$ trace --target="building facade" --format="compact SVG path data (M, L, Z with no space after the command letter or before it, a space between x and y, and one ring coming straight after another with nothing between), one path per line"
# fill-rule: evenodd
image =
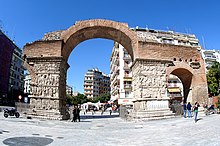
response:
M201 50L201 46L199 43L199 41L194 34L186 34L172 31L168 31L158 30L142 28L137 27L135 28L131 28L136 31L138 36L141 40L149 42L153 42L163 44L168 44L180 46L185 46L194 47L198 49L199 50Z
M27 73L25 74L24 85L24 93L26 94L30 94L30 88L31 78L29 73Z
M86 72L84 80L84 93L87 98L94 98L100 96L102 94L106 94L110 93L110 77L97 69L91 69Z
M220 63L220 51L218 50L213 50L215 49L211 50L208 50L202 49L202 55L205 61L206 69L206 71L208 71L212 65L213 62L216 61Z
M0 74L0 92L1 96L0 97L8 97L5 99L1 99L9 102L16 100L18 96L23 94L24 86L24 71L22 55L22 50L17 47L14 43L14 42L9 39L1 30L0 33L0 66L1 70Z
M132 73L131 69L132 61L131 57L127 51L123 46L116 42L115 41L112 51L112 53L110 61L110 68L111 94L111 101L113 101L118 100L118 104L122 104L125 105L127 104L132 105L132 97L133 99L132 92Z
M1 101L6 99L2 99L8 97L8 95L10 85L9 81L10 75L10 70L12 59L13 54L14 50L16 47L14 43L0 30L0 69L1 67L0 76L0 95Z
M181 81L178 77L174 75L170 75L168 79L167 95L167 97L169 97L171 101L178 101L180 104L183 100L183 86Z
M67 85L66 86L66 94L68 94L72 96L73 96L73 88L71 86Z
M9 90L11 89L18 93L22 94L24 90L24 78L25 80L24 71L22 55L22 50L17 47L16 46L13 53L12 60L10 69L10 73L9 84L12 86L9 86Z

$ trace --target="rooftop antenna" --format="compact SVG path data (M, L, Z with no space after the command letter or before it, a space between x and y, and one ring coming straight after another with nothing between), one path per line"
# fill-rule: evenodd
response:
M148 30L148 25L146 25L146 30Z
M0 29L3 33L3 23L0 19Z
M12 36L12 41L15 42L15 24L12 31L12 35L11 38Z
M202 40L204 49L206 50L206 47L204 37L202 35Z

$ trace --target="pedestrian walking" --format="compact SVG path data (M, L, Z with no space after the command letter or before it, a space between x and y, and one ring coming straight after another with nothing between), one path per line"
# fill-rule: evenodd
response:
M195 102L194 108L195 122L196 123L198 119L197 118L198 114L198 110L199 104L198 102Z
M187 107L188 114L188 118L192 118L191 110L192 106L190 103L191 102L188 102Z
M185 101L183 104L183 115L185 119L186 117L186 113L187 107Z

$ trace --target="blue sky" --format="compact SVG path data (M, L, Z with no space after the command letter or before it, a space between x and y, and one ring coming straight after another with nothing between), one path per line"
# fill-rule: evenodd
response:
M106 19L128 23L129 27L134 27L138 26L143 28L148 27L149 29L172 30L178 32L195 34L200 41L201 45L203 45L202 37L204 40L206 49L220 49L220 1L216 0L145 0L137 0L133 1L129 0L81 0L77 1L69 0L21 0L17 1L13 0L0 0L1 7L0 10L0 26L10 38L14 40L21 49L26 43L41 39L46 32L64 29L66 29L73 25L77 21L91 19ZM80 43L72 52L68 62L70 65L67 78L67 83L72 86L78 91L83 92L83 79L85 72L89 69L97 67L102 71L108 74L109 72L110 56L113 45L113 41L104 39L92 39L87 41Z

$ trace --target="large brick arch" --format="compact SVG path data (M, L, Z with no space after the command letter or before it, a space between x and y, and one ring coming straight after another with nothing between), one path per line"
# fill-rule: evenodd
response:
M86 40L96 38L104 38L113 40L120 43L121 44L125 47L133 59L138 57L137 51L138 47L138 42L136 33L130 29L126 23L121 23L108 20L97 19L93 20L90 20L80 21L68 29L61 33L61 38L64 42L64 45L62 49L62 55L66 61L74 48L76 46L80 43Z

